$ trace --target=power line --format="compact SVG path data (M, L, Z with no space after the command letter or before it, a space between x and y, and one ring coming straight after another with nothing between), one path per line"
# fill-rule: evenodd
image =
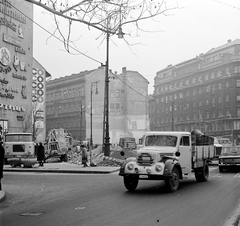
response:
M240 8L236 6L228 4L224 2L217 0L212 0L219 3L220 4L221 4L225 5L234 9L236 9L240 10Z
M24 13L18 9L10 3L9 3L11 6L24 15L31 21L42 29L49 34L61 42L64 43L63 40L62 40L54 35L54 34L49 31L43 27L39 24L29 17ZM73 48L70 44L69 46L70 48L76 51L82 55L96 62L101 64L102 62L99 61L83 53L74 47Z
M24 13L11 4L11 6L24 15L31 21L42 29L49 34L58 40L63 43L63 41L59 38L57 37L52 33L43 27L39 24L29 17ZM102 64L103 63L99 61L81 52L77 49L76 48L71 46L70 44L69 46L70 48L76 51L86 57L98 63ZM140 93L130 86L123 81L115 75L114 75L116 78L120 80L123 84L131 89L138 94L144 97L144 98L151 99L147 96L145 96Z

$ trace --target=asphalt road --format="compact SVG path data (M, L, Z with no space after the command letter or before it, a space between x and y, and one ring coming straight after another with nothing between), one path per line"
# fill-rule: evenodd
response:
M193 175L181 182L180 189L175 193L167 193L163 181L140 181L138 188L134 193L127 192L123 184L122 179L117 173L105 175L90 175L35 173L4 173L3 186L7 196L4 202L0 204L1 208L0 221L0 225L7 226L17 225L20 226L49 226L123 226L134 225L143 226L154 225L175 226L221 226L227 220L239 203L240 193L240 173L236 172L227 172L220 174L216 167L211 167L210 178L208 182L202 183L197 183Z

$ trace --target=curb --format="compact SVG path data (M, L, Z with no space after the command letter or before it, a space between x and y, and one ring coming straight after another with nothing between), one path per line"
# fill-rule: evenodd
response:
M51 169L5 169L2 171L7 172L32 172L49 173L66 173L83 174L108 174L119 171L119 169L114 169L110 171L108 170L109 171L102 170L98 170L94 171L90 169L88 171L87 169L83 170L71 170Z
M2 189L0 192L0 204L3 200L4 202L5 197L6 199L6 194Z

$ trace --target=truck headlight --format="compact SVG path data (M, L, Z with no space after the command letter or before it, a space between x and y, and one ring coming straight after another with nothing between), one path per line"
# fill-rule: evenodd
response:
M158 173L159 172L162 170L162 166L160 165L156 165L155 169Z
M127 166L127 168L129 171L133 170L134 166L133 163L129 163Z

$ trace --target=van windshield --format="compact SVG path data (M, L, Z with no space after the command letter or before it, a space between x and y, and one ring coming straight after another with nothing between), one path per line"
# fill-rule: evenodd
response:
M175 147L177 142L177 138L176 136L166 135L149 135L151 136L147 136L145 142L145 146L160 146Z

